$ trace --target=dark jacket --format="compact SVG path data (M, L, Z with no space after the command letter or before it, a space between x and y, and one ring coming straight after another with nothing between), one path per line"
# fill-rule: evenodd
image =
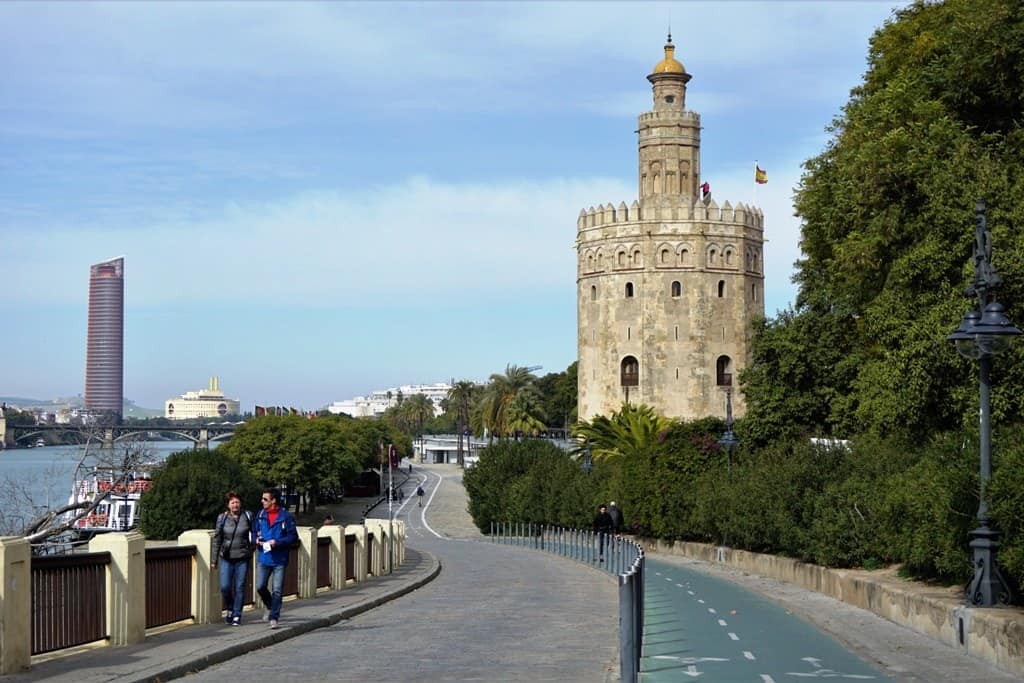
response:
M267 510L261 510L257 517L258 540L264 542L275 540L275 545L268 553L260 547L258 555L258 563L270 567L287 566L291 547L299 542L294 518L289 511L283 508L278 508L275 524L270 525Z
M593 522L593 528L595 532L602 533L610 533L613 528L613 524L611 516L606 512L598 512L595 516Z
M623 518L621 510L617 506L613 505L608 508L608 513L612 521L613 529L616 533L621 531L623 523Z
M255 516L250 512L242 510L237 518L228 512L221 513L217 519L212 547L214 561L227 560L240 560L248 558L256 546L256 537Z

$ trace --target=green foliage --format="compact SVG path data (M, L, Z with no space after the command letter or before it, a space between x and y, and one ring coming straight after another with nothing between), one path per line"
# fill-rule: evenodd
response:
M223 496L232 489L240 494L245 509L258 510L262 485L238 463L229 458L219 448L214 450L188 450L170 454L161 466L154 471L152 484L142 497L140 503L141 516L140 529L148 539L172 540L188 529L213 529L217 515L227 508Z
M464 483L469 499L469 511L477 527L485 533L489 533L491 524L504 521L544 523L566 526L588 526L595 506L585 475L577 463L569 455L549 441L527 439L522 441L501 440L482 450L477 464L465 472Z
M363 468L380 465L381 444L395 443L402 455L411 453L411 440L394 432L385 422L337 417L321 417L311 420L297 416L269 416L252 419L238 429L232 439L217 450L240 463L265 485L284 486L306 494L313 508L323 489L339 489L354 478Z
M1017 587L1024 587L1024 440L1019 429L1001 439L997 439L993 457L993 477L987 491L986 497L990 504L991 513L997 527L1004 534L1001 540L1002 545L999 551L999 560L1005 575L1016 583Z
M568 427L577 421L577 398L578 387L577 376L578 362L573 362L564 372L547 374L537 380L536 385L541 396L542 410L543 414L547 416L549 426L559 426Z
M742 378L750 418L749 435L758 444L803 434L846 437L867 431L920 442L951 425L972 426L977 418L976 368L957 356L945 338L971 303L961 293L970 276L974 202L986 199L996 265L1005 282L998 295L1013 321L1024 320L1024 92L1021 86L1024 51L1024 6L1015 0L947 0L941 3L919 2L899 11L871 40L865 77L831 127L832 138L823 152L809 161L796 195L796 211L803 221L796 307L757 330L751 366ZM1006 361L993 393L994 416L1018 416L1024 408L1024 365L1019 347Z
M967 443L960 437L946 435L935 439L933 443L919 452L910 466L890 479L887 485L883 524L888 530L887 544L892 550L895 559L903 563L905 571L914 576L934 577L961 583L970 577L970 559L967 546L969 530L976 526L975 515L978 505L978 448L976 443Z

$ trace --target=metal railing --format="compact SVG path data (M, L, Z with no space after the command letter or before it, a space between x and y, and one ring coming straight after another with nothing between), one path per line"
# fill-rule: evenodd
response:
M345 580L356 580L355 565L355 555L357 547L357 537L353 534L346 534L345 539Z
M70 647L107 638L106 609L106 572L111 560L110 552L74 555L35 557L31 560L31 651L34 655Z
M145 574L146 628L152 628L192 618L192 579L194 558L196 553L195 546L170 546L145 549Z
M490 534L492 542L544 551L596 566L617 578L619 600L620 680L624 683L636 683L639 679L642 651L643 629L644 551L639 544L612 534L600 534L593 531L517 522L492 522Z
M327 537L321 537L317 539L316 588L326 588L331 586L330 567L330 560L331 540Z

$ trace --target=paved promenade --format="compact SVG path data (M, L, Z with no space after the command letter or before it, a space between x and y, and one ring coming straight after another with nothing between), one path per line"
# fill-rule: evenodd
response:
M407 486L407 494L422 479L425 483L424 509L411 495L395 516L408 521L407 562L392 574L312 599L285 601L279 630L273 631L257 620L259 613L245 612L241 628L217 624L191 626L151 636L142 644L118 648L105 647L40 663L25 674L6 677L5 681L47 680L74 683L165 680L189 674L197 680L258 680L401 681L412 677L422 681L601 681L618 679L617 590L612 577L565 559L484 542L469 519L460 471L452 466L417 466ZM359 515L362 503L353 501L346 514ZM386 506L378 506L370 516L387 516Z
M285 602L280 629L274 632L257 619L258 613L247 612L240 628L218 625L189 626L149 637L144 644L120 648L103 647L37 664L26 674L6 677L6 681L48 680L75 683L166 680L186 675L198 680L407 681L618 681L617 593L614 581L606 574L573 561L521 548L491 544L480 535L468 516L460 471L453 466L417 466L405 485L406 501L393 512L408 524L407 562L392 574L312 599ZM788 665L774 678L755 672L738 680L725 673L724 659L700 658L701 638L716 630L676 606L659 612L657 596L650 596L644 681L683 680L677 676L701 675L703 680L783 683L792 676L835 677L936 683L1017 681L1021 680L865 611L778 581L678 557L652 555L647 584L660 581L667 590L678 588L696 601L711 589L700 577L666 579L656 573L668 564L725 580L772 599L790 614L808 621L879 671L874 676L830 669L810 658L806 673ZM763 638L779 631L746 627L736 645L746 659L760 663L787 650L789 643L775 644ZM727 603L710 619L728 622L721 631L743 627L749 608L736 606L742 596L726 593ZM350 501L335 513L340 522L358 522L367 501ZM421 481L427 493L420 509L413 491ZM371 511L371 517L387 516L386 504ZM713 612L708 601L699 611Z

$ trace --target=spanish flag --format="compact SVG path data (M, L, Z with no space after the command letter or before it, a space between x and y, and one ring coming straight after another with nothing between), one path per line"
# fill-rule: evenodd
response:
M756 184L767 184L767 175L766 171L762 169L755 163L755 176L754 176Z

